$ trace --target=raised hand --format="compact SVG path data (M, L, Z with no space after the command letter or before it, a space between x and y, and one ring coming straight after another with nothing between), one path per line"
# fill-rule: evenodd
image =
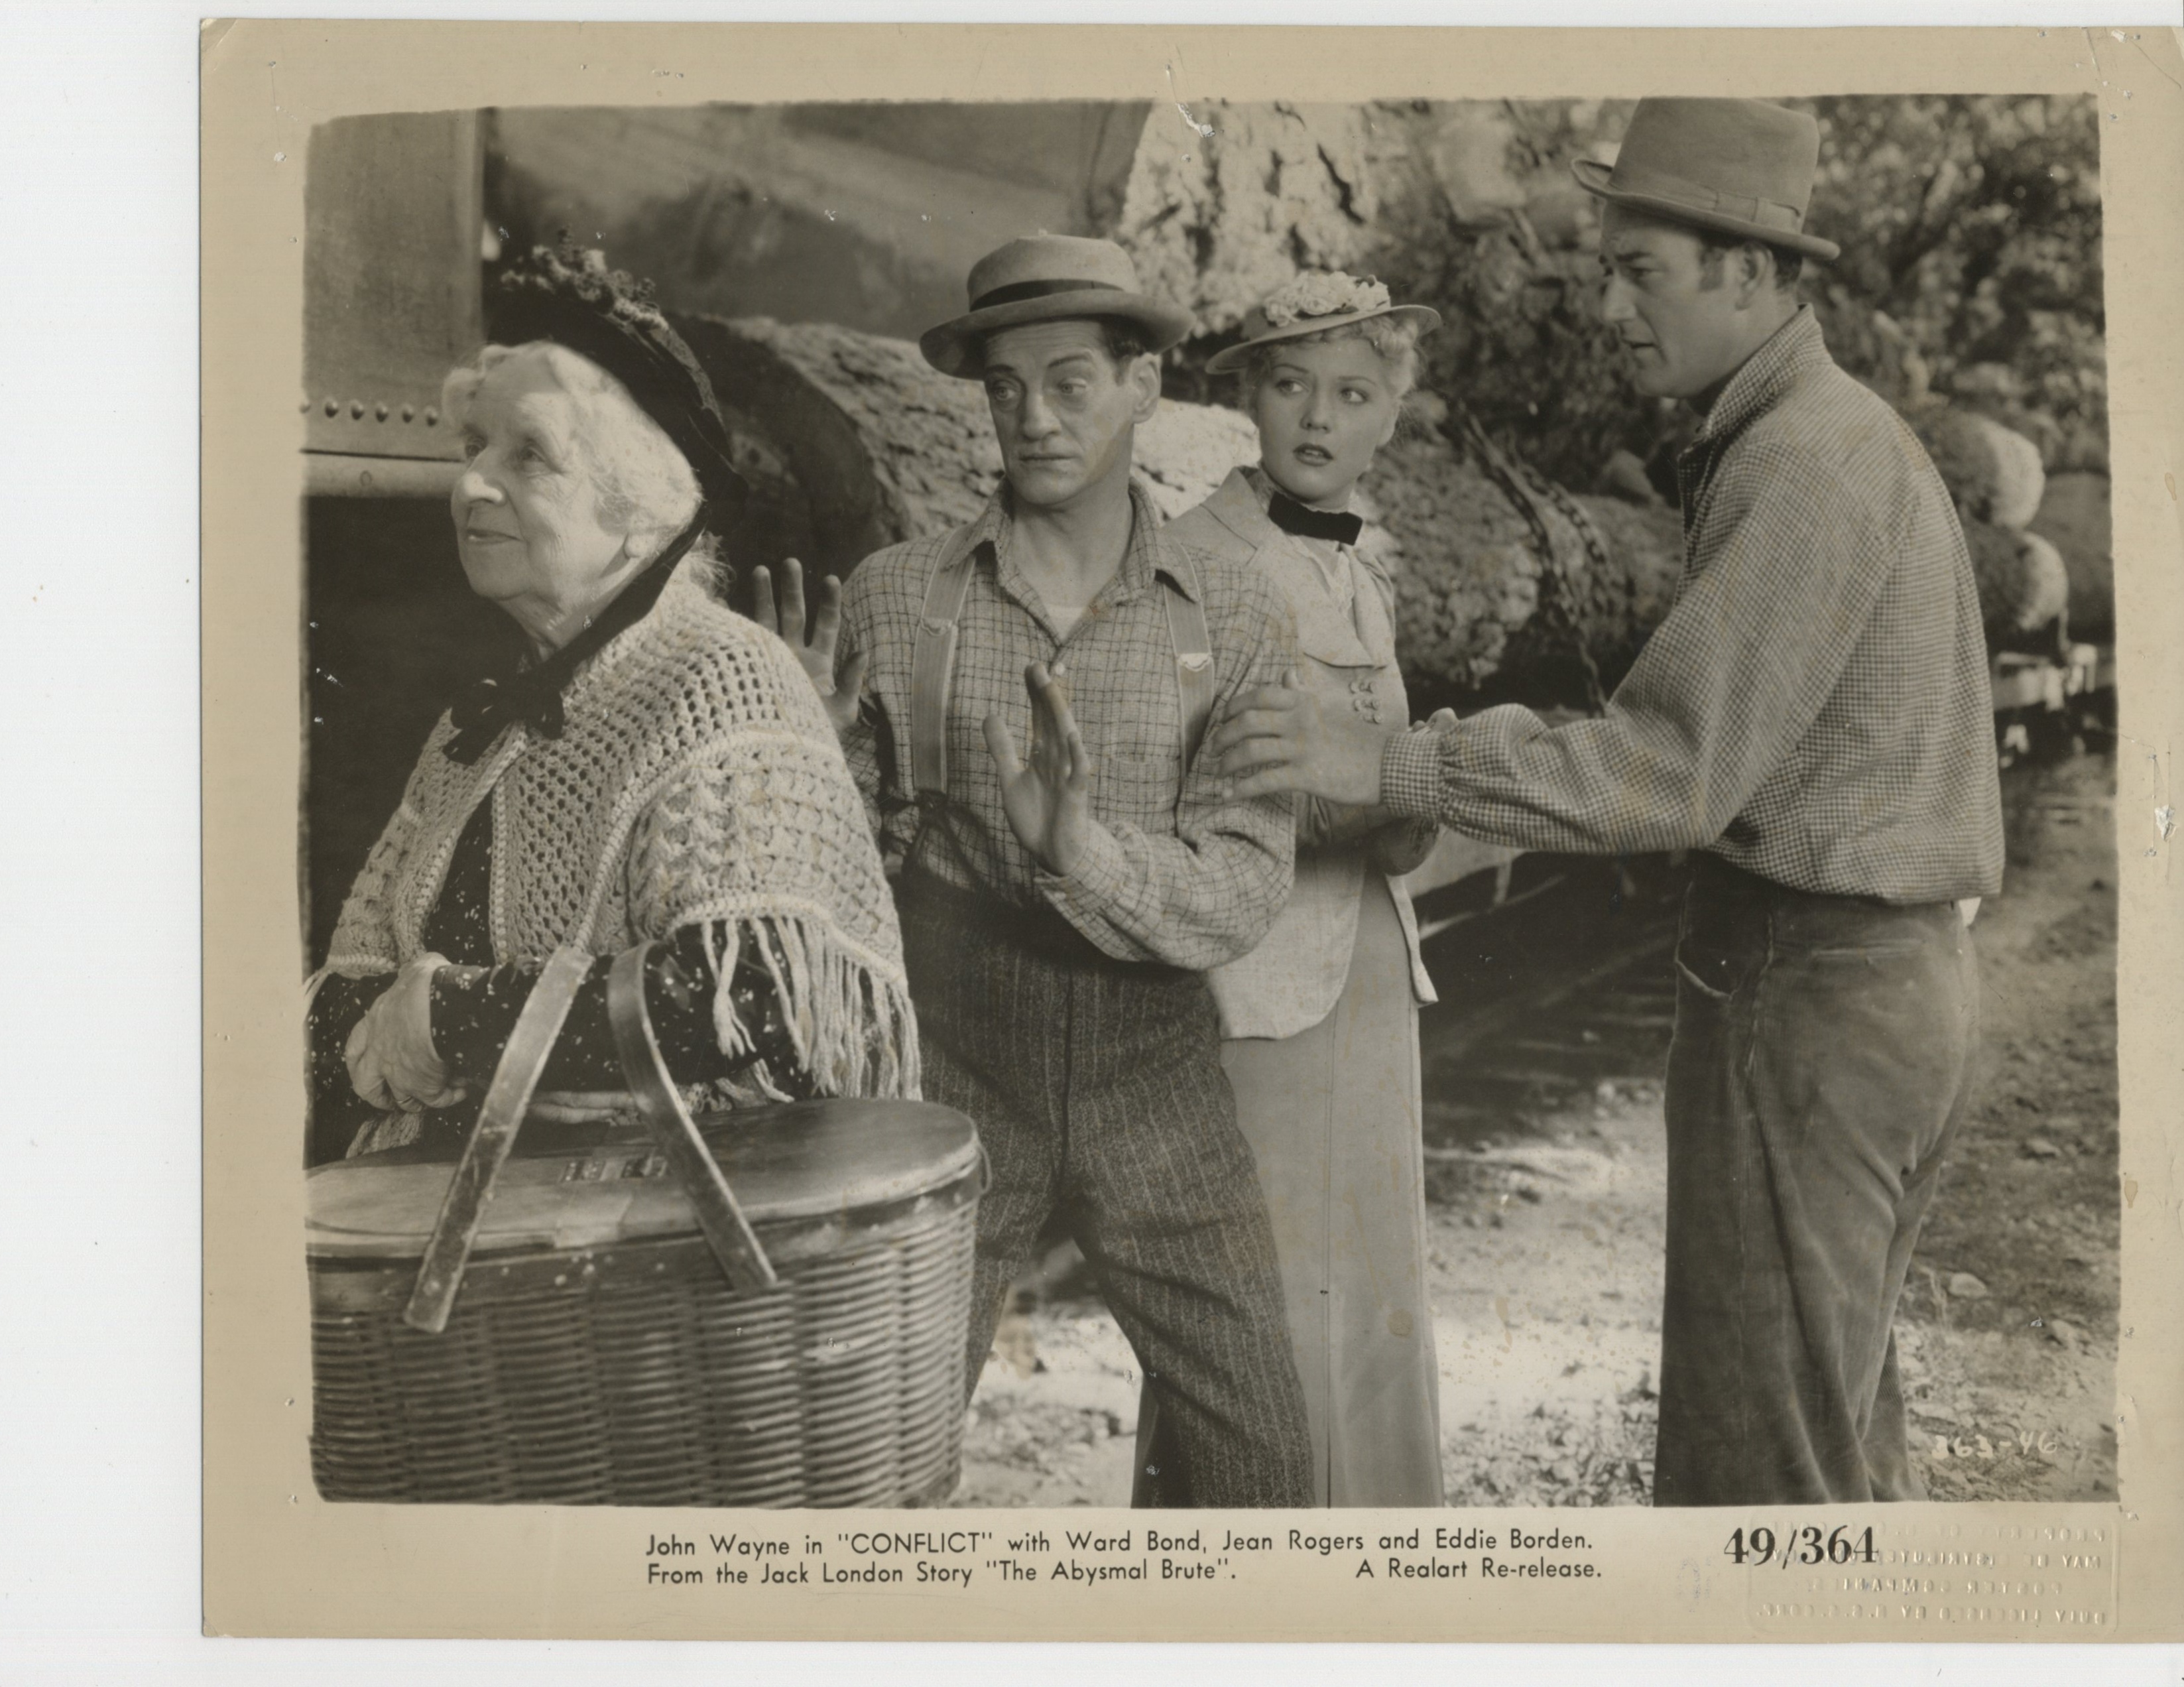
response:
M1380 757L1392 732L1346 708L1323 708L1315 693L1289 684L1256 688L1234 700L1208 744L1234 795L1245 798L1296 790L1334 802L1362 807L1380 802Z
M828 574L822 582L819 610L811 617L809 642L806 639L806 606L801 564L794 557L785 559L781 601L777 610L771 571L762 564L753 570L754 618L758 624L778 634L789 646L821 698L828 718L838 734L845 730L856 718L867 662L861 651L838 677L835 670L840 627L841 587L838 578Z
M1033 708L1034 732L1028 763L1020 758L1013 737L999 712L989 714L983 723L985 739L999 774L1005 813L1016 836L1047 871L1061 875L1072 873L1088 844L1094 827L1089 801L1092 763L1057 673L1036 661L1027 667L1025 679Z

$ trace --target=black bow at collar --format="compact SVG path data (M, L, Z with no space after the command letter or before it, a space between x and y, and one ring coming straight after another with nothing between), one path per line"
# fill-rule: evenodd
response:
M482 677L451 707L451 722L455 730L443 748L448 757L464 766L474 764L510 723L520 720L538 736L558 740L566 726L561 694L578 668L619 634L641 620L655 606L679 561L705 529L707 512L702 508L687 528L609 603L590 626L543 661Z
M1279 490L1271 489L1268 515L1280 529L1293 534L1354 545L1362 533L1362 518L1352 513L1323 511L1303 505Z

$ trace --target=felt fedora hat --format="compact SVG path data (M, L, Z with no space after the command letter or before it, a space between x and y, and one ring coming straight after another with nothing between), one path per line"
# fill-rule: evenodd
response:
M1188 336L1193 320L1189 311L1141 293L1133 262L1121 247L1104 239L1041 234L1011 241L980 260L968 273L967 313L925 332L918 344L928 362L944 374L977 379L978 348L983 337L1001 329L1050 321L1109 319L1128 321L1140 331L1150 350L1165 351Z
M1292 279L1249 310L1240 326L1243 338L1207 360L1208 373L1224 373L1243 369L1258 347L1379 317L1412 323L1421 337L1440 327L1440 314L1428 306L1392 304L1387 288L1373 277L1354 278L1343 272L1306 271Z
M1699 229L1763 242L1826 261L1841 254L1837 244L1803 231L1819 149L1818 126L1811 115L1758 100L1715 98L1645 98L1637 103L1613 168L1592 159L1576 160L1571 167L1580 186L1597 198Z

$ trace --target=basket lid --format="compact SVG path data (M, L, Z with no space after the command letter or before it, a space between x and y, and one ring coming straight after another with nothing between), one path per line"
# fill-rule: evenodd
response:
M833 1098L705 1115L696 1122L754 1226L825 1219L895 1204L954 1183L977 1167L978 1147L972 1122L953 1109L923 1103ZM697 1232L689 1199L640 1125L627 1125L579 1140L528 1124L492 1189L476 1245L479 1252L545 1246L568 1249ZM453 1162L419 1160L398 1152L321 1165L307 1176L307 1245L314 1258L391 1258L421 1255L454 1176Z

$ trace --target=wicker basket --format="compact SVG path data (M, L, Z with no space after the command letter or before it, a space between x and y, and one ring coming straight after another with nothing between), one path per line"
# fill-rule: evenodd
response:
M786 1506L909 1505L944 1500L959 1476L972 1245L980 1163L972 1125L958 1113L915 1103L825 1101L707 1117L697 1126L778 1279L756 1293L732 1287L699 1226L688 1192L640 1127L575 1140L536 1126L499 1174L443 1332L432 1334L404 1320L455 1168L387 1154L319 1168L310 1177L315 1481L327 1500Z

